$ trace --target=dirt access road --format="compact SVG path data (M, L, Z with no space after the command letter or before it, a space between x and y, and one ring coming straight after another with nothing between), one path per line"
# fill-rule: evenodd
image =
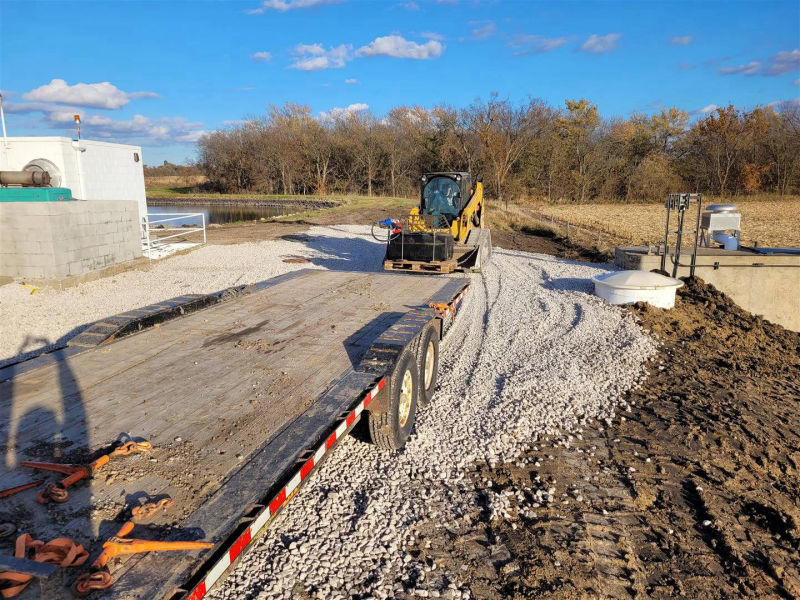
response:
M473 598L800 598L800 336L748 314L711 287L693 280L680 292L678 304L671 312L637 306L631 311L663 344L643 386L627 395L628 410L575 436L540 441L516 464L477 467L472 479L486 496L502 494L510 498L506 517L495 519L485 510L483 524L468 531L449 531L432 522L419 527L419 559L438 562L444 569L466 570ZM531 496L528 489L547 481L549 496Z
M208 243L224 245L274 240L303 233L312 225L325 226L344 222L351 224L371 225L380 220L396 216L386 210L373 208L369 209L348 210L336 212L322 211L309 218L294 219L290 216L277 220L239 224L210 226L208 234ZM593 248L584 248L580 244L552 236L532 235L520 231L492 228L493 245L506 249L547 254L573 260L603 262L604 258ZM386 234L381 229L377 235Z

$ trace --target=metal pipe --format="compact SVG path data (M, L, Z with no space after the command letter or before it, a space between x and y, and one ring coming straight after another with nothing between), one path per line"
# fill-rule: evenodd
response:
M697 208L696 225L694 233L694 243L691 261L690 276L694 278L695 272L696 260L699 241L699 237L701 217L702 198L702 194L697 194Z
M49 185L51 180L50 174L46 171L0 171L0 184L5 185L15 185L41 187Z
M738 239L734 236L721 231L714 231L712 235L713 240L717 243L723 245L725 250L738 250Z
M5 120L4 115L3 103L2 94L0 94L0 121L2 124L2 131L3 139L4 143L7 143L7 137Z
M712 264L695 265L699 268L711 268L715 270L722 268L757 268L761 269L766 268L800 268L800 264L766 264L762 263L740 264L725 264L716 262ZM678 267L691 268L691 264L676 263Z
M667 212L666 217L665 231L664 244L664 252L661 258L661 271L666 273L666 257L669 247L668 243L671 211L671 203L668 198L666 205Z

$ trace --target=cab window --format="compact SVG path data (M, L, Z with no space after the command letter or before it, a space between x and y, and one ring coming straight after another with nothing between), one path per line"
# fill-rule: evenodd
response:
M454 217L458 216L460 205L460 189L457 183L448 177L434 177L423 188L424 214L439 214Z

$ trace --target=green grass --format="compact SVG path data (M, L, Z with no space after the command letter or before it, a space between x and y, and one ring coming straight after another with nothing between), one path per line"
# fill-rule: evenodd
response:
M396 217L400 217L406 215L410 209L416 206L418 201L414 199L390 197L343 196L345 197L337 197L338 205L327 208L305 210L287 215L277 216L267 220L274 221L296 221L311 220L323 214L328 215L346 215L355 212L370 210L382 210ZM308 201L326 198L326 196L303 196Z
M244 202L256 200L263 201L267 200L282 204L299 204L305 202L326 202L334 205L316 209L311 208L290 214L268 218L267 221L298 221L311 220L322 215L346 215L355 212L370 210L380 210L397 217L406 215L411 208L417 206L418 200L409 198L373 196L373 197L342 194L312 195L258 194L245 193L239 194L224 194L199 192L193 187L149 187L145 190L149 198L183 199L197 202L226 200L233 201L240 200Z
M334 203L341 206L373 208L385 207L390 208L413 206L416 201L410 199L374 196L372 197L343 194L308 195L241 193L229 194L202 192L193 187L146 187L146 197L176 199L184 199L188 201L239 200L243 201L260 200L269 200L289 204L316 201Z
M242 193L228 194L205 192L198 191L196 187L147 187L146 192L147 197L177 199L184 199L188 201L217 200L240 200L244 201L255 200L264 200L285 201L286 203L318 200L332 202L340 202L347 196L341 195L297 195L275 194Z

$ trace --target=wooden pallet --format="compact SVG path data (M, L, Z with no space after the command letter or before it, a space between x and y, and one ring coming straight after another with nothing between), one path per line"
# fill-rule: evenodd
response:
M402 259L400 260L384 260L384 270L389 271L405 271L418 272L439 273L444 274L451 273L458 268L458 263L456 259L450 259L446 261L432 261L428 262L422 261L414 261Z

